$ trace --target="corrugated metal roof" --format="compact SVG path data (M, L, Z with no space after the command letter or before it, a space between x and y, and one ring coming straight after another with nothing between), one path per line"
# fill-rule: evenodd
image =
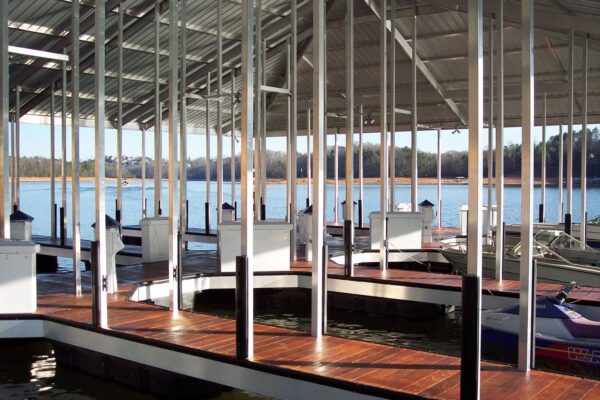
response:
M545 91L548 97L548 115L551 123L566 118L567 73L569 62L567 25L548 27L549 22L567 13L569 20L581 22L575 53L576 96L580 96L582 55L580 30L600 22L600 3L588 0L536 0L536 9L547 17L536 34L535 69L538 100ZM463 114L467 114L467 20L463 1L421 0L419 6L428 10L417 17L417 53L449 98L456 102ZM154 0L129 0L125 26L135 23L136 28L126 30L124 57L125 112L127 121L154 123ZM10 44L44 50L68 33L70 22L70 4L62 1L46 0L9 1ZM378 131L380 55L380 23L366 3L355 1L355 105L362 104L376 121L366 129ZM212 77L212 94L216 89L216 0L188 0L186 62L188 73L188 91L205 95L208 72ZM330 0L327 35L327 73L328 111L344 116L346 72L344 17L345 2ZM266 65L267 85L282 85L287 59L282 41L289 33L289 0L263 0L263 30L268 47ZM60 79L60 71L51 65L35 69L31 66L32 60L22 56L11 56L11 78L28 90L23 96L23 107L33 114L46 116L49 112L49 99L42 93L52 80ZM506 112L507 126L520 124L520 33L509 3L504 33L505 47ZM304 17L299 21L300 43L305 49L298 66L299 129L306 127L305 112L312 100L311 1L300 2ZM224 91L230 92L229 71L233 67L239 76L241 0L223 0ZM418 119L423 125L453 127L459 124L459 119L420 71L418 77ZM600 45L598 32L594 30L590 36L590 61L589 120L592 124L600 122ZM398 46L395 66L397 107L410 110L411 58ZM107 45L106 73L107 119L115 120L118 64L115 39ZM81 73L81 117L93 118L94 72L93 62L87 61L90 66ZM269 100L268 127L275 135L286 129L286 96L278 95ZM161 90L165 90L168 67L168 12L163 12L160 21L161 56L160 61ZM206 101L189 101L187 125L201 132L206 125ZM396 21L397 30L412 44L413 18L410 7L402 6ZM116 36L116 10L108 10L106 37L110 40ZM487 80L489 18L484 21L485 85ZM90 28L82 32L82 49L92 44L94 29L90 23ZM328 118L328 128L344 127L346 122L341 118ZM227 99L224 103L224 124L229 125L230 104ZM399 129L406 128L410 121L407 116L398 116ZM212 101L209 126L216 126L215 105ZM92 10L82 4L82 16ZM540 118L541 108L538 102L536 112ZM239 77L234 90L240 90ZM486 8L496 2L486 2ZM82 53L82 59L92 55Z

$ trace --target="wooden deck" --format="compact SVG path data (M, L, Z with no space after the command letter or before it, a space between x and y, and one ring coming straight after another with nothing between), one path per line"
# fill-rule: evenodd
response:
M455 357L328 336L319 341L302 332L255 324L255 356L250 365L279 374L317 380L326 384L347 386L351 390L386 397L400 397L405 394L428 398L459 399L460 358ZM177 318L166 309L157 306L127 301L127 295L137 281L165 279L166 266L160 263L143 266L132 266L119 268L120 292L109 297L109 324L111 333L116 332L129 338L202 355L211 354L235 363L235 320L182 311ZM592 380L534 370L526 374L506 365L484 363L482 369L482 399L503 399L511 396L518 399L559 399L565 394L578 399L600 399L600 382ZM38 314L57 320L87 326L91 324L90 295L77 298L69 294L70 274L38 275ZM460 285L460 278L412 272L412 277L407 275L408 271L389 271L384 278L421 281L426 278L429 284ZM367 278L382 278L380 270L359 268L356 274ZM306 272L308 264L296 263L293 270ZM203 271L205 267L186 267L186 273ZM330 266L329 274L339 274L342 268ZM84 287L89 287L89 274L84 272ZM492 287L492 283L486 282L486 287Z

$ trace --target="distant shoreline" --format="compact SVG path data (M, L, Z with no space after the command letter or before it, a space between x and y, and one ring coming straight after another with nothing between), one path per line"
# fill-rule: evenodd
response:
M464 178L442 178L442 184L449 185L464 185L468 184L468 179ZM20 177L21 182L49 182L51 177ZM505 177L504 182L506 186L521 186L521 177ZM420 177L417 183L425 185L437 185L437 178L433 177ZM411 177L397 177L395 180L396 183L402 185L410 185ZM364 178L364 184L377 184L380 182L379 178L374 177ZM266 181L271 184L285 184L286 179L274 179L270 178ZM79 181L86 182L94 182L94 177L81 177ZM307 178L297 178L297 184L307 184ZM556 179L547 179L548 186L556 185ZM126 181L141 181L141 178L127 178ZM541 179L535 179L535 186L541 186ZM340 177L339 185L345 185L345 179ZM112 182L116 181L116 178L105 178L106 181ZM335 180L330 178L326 183L333 184ZM61 178L55 177L57 184L60 184ZM483 178L483 184L487 184L487 178ZM146 181L152 181L154 178L147 178ZM355 178L354 183L358 184L359 180ZM72 180L68 176L67 181Z

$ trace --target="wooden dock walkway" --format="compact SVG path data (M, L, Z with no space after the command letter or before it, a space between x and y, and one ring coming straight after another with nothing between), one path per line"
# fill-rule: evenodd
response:
M460 358L415 350L329 336L319 341L305 333L255 323L255 358L245 366L278 375L316 382L360 393L389 398L422 398L459 399ZM167 270L162 263L119 268L120 292L109 297L109 329L106 334L114 334L153 345L203 357L216 357L237 366L241 362L235 358L235 320L182 311L176 318L168 309L153 305L128 301L127 295L138 281L165 279ZM485 362L482 366L482 399L504 399L511 396L520 399L559 399L565 394L578 399L600 399L600 382L592 380L535 370L525 374L510 366ZM71 274L38 275L38 315L54 320L87 327L91 326L91 300L89 295L76 297L68 293ZM412 278L404 275L407 271L393 271L387 273L386 279L413 279L417 281L427 278L430 284L459 285L459 277L422 275L428 273L414 273ZM366 278L382 279L381 271L359 268L357 274ZM308 264L295 263L293 269L299 272L307 270ZM186 273L202 271L203 267L187 267ZM89 272L84 274L84 287L89 287ZM329 274L339 274L338 267L330 267Z

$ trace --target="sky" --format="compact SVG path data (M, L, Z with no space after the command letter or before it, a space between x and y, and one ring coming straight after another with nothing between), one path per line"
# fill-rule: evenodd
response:
M21 156L35 156L50 157L50 125L21 124ZM449 130L443 130L441 143L442 152L454 150L459 151L468 150L468 130L460 130L460 134L454 134ZM123 155L128 156L142 156L141 131L123 130ZM94 159L94 128L81 127L80 132L80 160ZM194 159L205 155L205 135L189 134L188 139L188 158ZM418 138L418 150L430 152L437 152L437 131L419 131ZM105 148L106 154L116 156L116 129L106 129L105 133L106 137ZM505 145L521 143L520 128L505 128ZM267 146L268 150L282 151L285 147L285 138L267 138ZM410 146L410 132L397 132L396 141L398 147ZM151 158L153 154L153 144L152 131L147 131L146 136L146 155ZM374 133L364 134L364 143L379 143L379 133ZM301 154L306 152L306 137L298 137L298 150ZM56 132L56 157L60 159L60 124ZM225 136L223 144L225 158L230 155L230 138ZM558 134L558 126L548 126L547 130L547 138ZM534 140L536 144L541 141L542 131L541 127L535 127ZM163 134L163 158L167 158L168 142L167 134ZM216 138L211 136L211 159L216 157ZM70 130L67 129L67 160L70 160ZM487 130L485 128L481 138L483 147L487 149ZM345 136L341 133L337 140L340 147L345 147ZM334 135L328 135L328 145L332 146L334 142ZM236 154L240 153L240 144L236 142ZM581 125L574 127L575 131L581 129ZM588 129L593 129L595 125L591 125ZM359 136L355 136L356 144Z

